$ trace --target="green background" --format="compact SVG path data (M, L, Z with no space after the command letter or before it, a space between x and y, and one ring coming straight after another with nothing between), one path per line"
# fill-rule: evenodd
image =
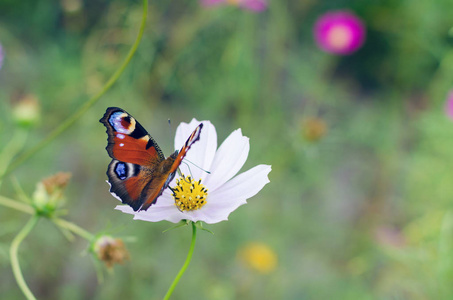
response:
M108 161L105 128L98 122L108 106L118 106L130 112L153 136L167 155L172 152L175 126L194 118L210 121L216 126L219 144L237 127L250 139L250 153L243 171L258 164L271 164L270 182L260 193L230 215L229 221L207 226L215 235L200 231L193 259L171 299L453 299L453 260L453 124L443 111L453 75L452 1L436 1L271 1L266 12L254 13L227 5L206 9L196 1L150 1L147 24L140 47L119 81L73 126L2 181L0 194L16 200L13 182L17 180L29 196L41 179L62 170L74 174L66 191L66 218L93 233L106 233L125 238L132 259L105 276L104 282L99 285L92 257L86 253L87 242L79 237L70 243L52 223L42 219L21 246L19 256L25 279L38 299L161 299L185 259L191 236L189 227L162 233L173 224L132 221L132 216L112 209L119 203L109 193L105 173ZM137 35L143 9L140 1L5 1L0 1L0 41L6 54L0 76L0 152L18 129L11 112L23 95L34 95L41 104L41 121L31 129L24 149L35 145L99 90L125 58ZM321 52L314 43L312 32L314 22L323 12L348 8L362 18L367 28L367 41L357 53L341 57ZM23 299L13 277L8 254L11 241L30 216L6 207L0 207L0 299ZM278 256L277 269L262 275L239 261L237 252L252 241L267 244ZM309 140L303 132L307 119L320 118L327 126L326 134L316 141Z

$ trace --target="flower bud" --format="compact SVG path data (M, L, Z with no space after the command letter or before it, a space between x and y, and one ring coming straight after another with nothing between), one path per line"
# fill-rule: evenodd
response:
M72 174L68 173L61 172L46 178L37 184L36 190L33 194L33 204L36 209L39 213L44 215L49 216L58 208L60 207L64 200L64 196L63 192Z
M118 238L114 238L110 236L104 235L97 239L94 243L93 247L93 251L96 255L98 259L102 261L106 264L107 268L112 268L114 264L123 264L125 260L129 259L129 253L126 248L122 239Z
M18 100L17 104L13 108L13 115L15 120L18 125L26 128L31 127L39 122L40 116L40 107L38 99L33 94L28 94Z

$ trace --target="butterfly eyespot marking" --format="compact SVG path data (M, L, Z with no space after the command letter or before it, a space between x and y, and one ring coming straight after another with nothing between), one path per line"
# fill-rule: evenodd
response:
M126 137L124 136L126 135L122 134L119 133L115 136L120 139L124 139Z
M127 163L119 161L117 161L112 165L112 170L115 176L119 179L124 181L125 180L131 177L137 176L139 174L140 170L140 166L135 164Z
M128 169L126 164L122 162L118 162L114 168L115 173L118 177L119 179L124 180L127 178Z
M108 121L110 124L114 129L116 131L120 133L131 134L135 129L136 121L127 114L123 112L119 111L118 112L112 113Z

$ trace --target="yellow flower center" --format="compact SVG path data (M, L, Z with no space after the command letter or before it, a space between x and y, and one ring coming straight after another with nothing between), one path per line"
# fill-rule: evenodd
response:
M190 211L199 209L206 204L207 193L208 191L202 183L201 185L201 179L197 181L191 178L191 176L186 177L182 173L182 177L176 180L176 187L172 188L173 196L175 200L175 204L181 212Z

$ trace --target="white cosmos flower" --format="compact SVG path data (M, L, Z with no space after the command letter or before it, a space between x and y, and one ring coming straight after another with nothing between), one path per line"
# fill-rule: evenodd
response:
M272 170L270 165L258 165L240 174L235 176L245 163L249 152L249 139L243 135L240 128L231 133L217 150L217 136L215 128L209 121L201 121L204 125L199 139L188 151L185 159L191 162L190 168L184 161L180 166L180 170L187 178L183 179L177 174L169 186L157 200L156 204L152 205L147 211L134 212L130 206L120 205L115 208L125 213L134 214L134 219L155 222L165 220L176 223L182 220L203 221L210 224L219 222L228 219L229 214L245 203L247 199L258 193L269 181L267 174ZM175 149L180 149L195 128L200 122L194 119L189 124L181 123L177 129L175 139ZM190 198L194 200L198 199L200 204L191 205L184 201ZM183 192L178 187L178 183L184 186ZM175 201L175 196L179 199L179 206ZM209 170L209 174L202 170ZM189 188L193 185L193 191ZM188 183L192 178L192 183Z

